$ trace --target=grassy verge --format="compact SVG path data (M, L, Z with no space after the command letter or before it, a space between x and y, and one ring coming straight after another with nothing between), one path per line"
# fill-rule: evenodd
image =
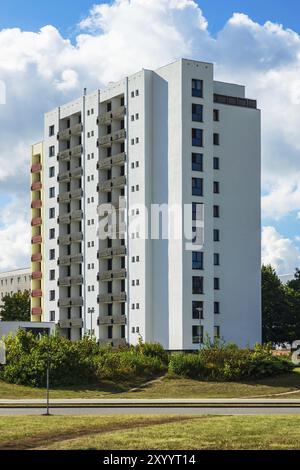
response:
M300 437L300 416L206 416L196 417L165 416L158 416L70 417L0 417L0 449L58 449L62 450L75 449L112 449L116 450L155 449L175 450L184 449L275 449L298 449Z
M300 398L300 367L290 374L251 381L243 382L217 382L199 381L175 377L173 378L166 376L144 385L138 380L134 383L121 382L117 384L106 382L99 385L71 388L73 389L59 389L51 391L51 398L141 398L228 398L232 398L253 397L267 395L272 395L289 392L297 392L285 397ZM8 384L0 381L0 398L5 399L40 398L45 398L45 390ZM130 388L141 386L134 391L130 391Z

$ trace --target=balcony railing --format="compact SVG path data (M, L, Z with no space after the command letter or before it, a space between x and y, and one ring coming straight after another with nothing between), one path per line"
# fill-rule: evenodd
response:
M83 256L82 254L78 254L76 255L68 255L59 257L59 265L63 265L78 264L83 262Z
M111 325L112 323L112 316L108 316L100 315L98 319L98 324L101 325Z
M83 174L83 169L82 167L78 167L70 171L70 177L74 179L77 178L81 178L81 177Z
M101 169L105 170L109 169L113 166L120 166L124 164L126 160L126 156L125 152L122 152L111 157L107 157L97 163L97 168L101 170Z
M32 191L38 191L42 189L42 184L39 180L39 182L32 183L31 188Z
M60 236L58 238L58 244L61 245L69 245L71 241L71 236L68 234Z
M126 137L126 131L125 129L121 129L117 131L115 131L112 135L112 141L118 141L116 142L123 141L124 141Z
M75 146L72 150L71 148L71 156L74 157L80 157L82 152L82 146L80 145Z
M82 219L83 217L83 212L80 210L76 210L61 216L59 216L59 223L66 224L68 224L72 221L78 221Z
M74 328L83 328L83 320L81 319L71 319L71 327Z
M65 149L67 150L60 151L58 155L58 159L62 161L69 160L70 160L71 156L71 152L70 149Z
M36 308L32 308L31 312L32 316L41 316L42 314L42 308L38 307L34 307Z
M100 250L98 256L99 259L111 258L114 256L125 256L126 254L126 247L124 246L120 246L122 247L107 248L103 250Z
M72 134L76 136L81 134L82 130L82 124L80 123L78 123L66 129L60 131L57 136L59 140L70 140Z
M112 119L117 120L121 120L125 117L126 111L126 110L125 106L121 106L112 112Z
M125 279L126 277L126 269L121 269L117 270L109 270L99 273L97 277L98 277L98 280L103 281L109 281L113 279Z
M59 328L64 329L70 329L71 327L71 320L67 319L69 320L60 320L58 323Z
M35 200L37 201L32 201L31 206L32 209L38 209L42 208L42 201L40 200Z
M71 234L71 242L78 243L82 241L83 239L83 234L80 232L75 233Z
M38 173L42 171L42 165L40 164L33 164L31 167L31 173Z
M42 218L38 217L34 218L33 218L31 222L31 226L38 226L42 225Z
M116 302L125 302L126 300L126 293L124 292L122 292L118 294L113 294L113 301Z
M103 136L99 138L97 142L98 146L105 147L109 147L111 146L112 138L112 134L108 134L108 135Z
M32 244L41 244L42 242L42 236L40 235L36 235L38 236L33 236L31 240Z
M33 254L31 257L31 261L34 262L38 262L42 261L42 254L40 253L36 253L38 254Z
M70 179L70 171L66 171L62 173L59 173L58 176L58 181L61 182L68 182Z
M66 286L66 287L78 285L82 285L83 281L83 277L79 275L77 276L72 276L61 278L60 277L58 282L60 287L61 286Z
M38 280L42 279L42 272L40 271L34 271L36 272L32 272L32 279L34 280Z
M114 315L113 318L113 323L115 324L122 325L126 325L127 320L125 315Z
M42 290L33 290L31 294L32 298L38 298L42 297Z
M110 294L111 293L104 294L100 294L98 297L98 302L101 303L121 302L126 302L126 292L120 292L122 293L118 293Z
M112 112L108 112L100 114L97 120L98 125L105 125L110 124L112 117Z
M83 306L83 300L81 297L75 298L72 297L68 298L61 298L58 303L59 305L59 307L82 306Z
M117 188L124 187L126 184L126 176L119 176L121 177L117 177L112 180L112 187Z
M126 346L126 339L121 338L117 339L100 338L98 342L102 345L110 346L114 348L117 348Z

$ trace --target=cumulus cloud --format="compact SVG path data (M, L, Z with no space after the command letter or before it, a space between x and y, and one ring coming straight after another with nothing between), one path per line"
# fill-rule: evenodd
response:
M270 22L261 25L242 13L235 13L215 38L211 36L201 9L194 0L116 0L94 6L79 25L79 33L74 43L62 36L54 25L46 25L38 32L23 31L17 28L0 30L0 80L6 84L6 105L0 105L0 136L1 140L0 159L0 194L13 195L18 191L21 199L29 185L29 145L41 138L43 126L42 115L46 111L79 95L85 87L92 90L143 68L155 68L182 56L216 63L216 78L246 84L248 97L257 98L262 109L263 139L263 182L264 190L263 205L264 215L277 219L292 211L300 212L300 193L298 184L300 172L300 141L298 121L300 97L300 36L295 32ZM15 266L15 256L10 261Z
M272 226L263 227L262 236L262 260L265 265L270 264L277 269L278 274L294 274L295 268L300 267L300 250L296 247L291 239L283 236Z

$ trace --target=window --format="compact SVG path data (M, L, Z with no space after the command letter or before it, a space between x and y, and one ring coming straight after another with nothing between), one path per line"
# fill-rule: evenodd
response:
M213 215L215 218L219 218L220 216L220 206L216 205L214 205L213 208Z
M135 92L135 96L139 96L139 91L138 88Z
M215 109L213 111L213 120L218 122L219 120L219 110Z
M192 79L192 96L194 97L198 97L202 98L203 96L203 80L196 79Z
M139 137L137 137L135 141L136 141L136 144L140 143L139 142Z
M203 129L200 129L192 128L192 146L203 147Z
M199 104L192 104L192 121L197 122L202 122L203 120L203 106Z
M213 182L213 193L215 194L219 194L220 190L220 186L219 182L215 182L217 181Z
M139 113L136 113L135 118L137 120L139 120Z
M219 170L220 166L219 165L219 159L218 157L214 157L213 160L213 169L215 170Z
M51 178L55 176L55 167L50 167L49 170L49 177Z
M214 253L214 266L219 266L220 264L220 254L218 253Z
M55 311L50 311L50 321L53 322L55 321Z
M50 290L49 295L49 299L50 301L54 301L55 299L55 290Z
M49 273L49 279L50 281L55 280L55 270L50 270Z
M199 270L203 270L204 255L203 252L192 252L192 269Z
M134 121L135 117L134 115L131 115L131 121Z
M55 196L55 187L50 187L49 190L49 198L54 198Z
M55 132L55 127L56 126L52 125L50 126L49 127L49 137L54 136Z
M203 326L197 325L193 325L192 328L192 340L193 344L199 344L203 343Z
M110 102L108 102L106 106L107 110L107 112L110 112L112 109L112 103Z
M219 242L220 240L220 233L219 229L214 229L213 234L213 241L215 242Z
M50 208L49 211L49 218L51 219L55 218L55 208Z
M53 228L52 227L49 231L49 239L54 239L55 237L55 229Z
M192 171L203 171L203 154L197 153L192 153Z
M220 326L214 326L214 337L215 339L219 339L220 337Z
M55 249L50 249L49 252L49 260L55 260Z
M219 290L220 288L220 279L218 278L214 278L214 290Z
M220 314L220 303L218 302L214 302L214 314Z
M213 136L213 144L216 145L220 145L220 137L218 133L214 133Z
M131 139L131 145L134 145L135 143L134 139Z
M107 329L107 335L108 339L112 339L113 337L113 328L112 326L108 326Z
M203 312L204 308L203 305L204 305L202 301L193 301L192 304L192 318L195 319L203 319Z
M196 203L192 203L192 220L202 220L203 218L203 204Z
M134 98L135 95L133 90L131 93L131 98Z
M203 196L203 179L199 178L192 178L192 195L197 196Z
M50 146L49 149L49 157L51 157L55 156L55 146Z
M192 283L192 290L193 294L203 294L203 277L195 276L193 276Z

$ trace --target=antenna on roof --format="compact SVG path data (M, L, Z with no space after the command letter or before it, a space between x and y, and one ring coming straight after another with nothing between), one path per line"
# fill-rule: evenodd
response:
M87 89L85 86L83 93L84 96L88 95L87 94Z

